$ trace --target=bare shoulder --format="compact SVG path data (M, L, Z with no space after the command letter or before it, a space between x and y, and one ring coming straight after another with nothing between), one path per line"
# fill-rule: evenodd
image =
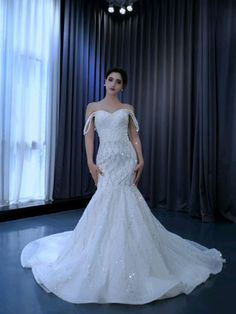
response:
M134 112L134 106L129 104L124 104L124 108L130 110Z
M90 102L92 103L88 103L86 110L86 117L87 117L92 113L97 110L97 103L95 102Z
M92 103L88 103L87 107L87 111L92 111L94 108L96 104L96 102L90 102Z

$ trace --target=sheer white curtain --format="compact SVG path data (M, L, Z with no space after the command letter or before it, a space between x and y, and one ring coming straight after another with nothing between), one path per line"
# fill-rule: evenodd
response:
M54 171L55 145L57 130L59 84L60 18L60 0L0 0L0 139L1 143L0 166L0 206L38 200L50 200L52 195Z

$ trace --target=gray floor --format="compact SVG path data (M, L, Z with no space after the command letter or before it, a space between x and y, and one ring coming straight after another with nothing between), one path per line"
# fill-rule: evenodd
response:
M46 235L63 231L73 229L84 211L82 210L71 210L69 211L29 218L0 223L0 248L1 252L0 265L0 314L49 314L53 313L58 314L87 313L91 314L96 313L107 313L111 314L122 313L128 313L147 314L151 313L166 314L187 314L235 313L236 269L236 225L228 222L204 223L197 219L190 218L187 214L182 213L158 212L152 212L167 229L178 234L183 237L196 241L208 247L215 247L220 250L227 261L221 273L215 276L211 276L206 282L198 287L189 295L180 295L174 298L160 301L156 301L145 305L101 304L85 304L77 305L68 303L61 300L54 295L46 293L35 283L30 269L23 269L20 265L20 254L23 247L30 241Z

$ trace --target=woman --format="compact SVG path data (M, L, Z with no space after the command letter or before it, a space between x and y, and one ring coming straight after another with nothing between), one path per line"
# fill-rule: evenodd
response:
M127 83L127 75L125 71L121 69L110 69L106 74L106 80L104 85L106 88L106 94L105 98L101 101L96 103L92 103L88 105L86 113L86 117L87 123L85 127L85 141L88 165L91 174L96 185L97 185L99 173L102 176L102 172L98 165L95 164L93 160L94 131L94 122L90 120L95 116L95 112L107 115L120 114L120 110L123 110L130 114L129 133L129 137L131 142L133 146L132 148L128 140L128 136L125 136L126 143L128 143L129 148L134 157L135 161L137 156L138 163L134 170L135 174L133 183L137 185L139 181L144 164L140 140L137 132L138 126L137 122L134 116L134 110L133 106L127 104L123 104L118 100L118 95L123 89ZM114 143L113 134L108 130L112 141L109 141L109 146L112 142L116 147L117 143ZM120 170L120 165L115 166L115 171ZM133 149L134 147L136 154L133 154ZM120 138L120 134L117 134L119 138ZM91 123L93 127L90 127ZM100 157L98 154L98 160ZM121 140L124 141L123 137Z
M182 293L188 294L197 286L206 281L210 274L221 272L224 260L217 249L208 249L194 242L182 238L166 230L152 214L145 201L137 188L144 164L140 140L138 134L139 127L132 106L119 102L118 95L127 84L127 76L124 70L115 68L108 71L105 78L106 96L100 102L88 104L86 115L86 123L84 129L87 158L89 168L97 189L74 230L49 236L29 243L22 252L21 261L23 267L31 267L36 281L48 292L52 292L59 297L67 301L75 303L86 303L90 302L108 303L144 304L154 300L172 297ZM99 137L99 147L95 163L93 159L94 147L94 132L95 128Z

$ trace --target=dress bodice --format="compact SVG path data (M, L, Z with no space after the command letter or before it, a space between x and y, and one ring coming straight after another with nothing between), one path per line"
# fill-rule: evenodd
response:
M99 147L96 158L96 163L103 172L103 176L99 176L97 188L111 188L124 186L125 187L132 185L133 181L134 169L137 163L137 157L134 148L129 139L128 132L129 118L130 116L138 132L139 128L138 123L132 111L127 109L120 109L111 113L111 112L100 110L91 113L86 122L84 129L84 135L88 132L91 126L92 119L95 118L95 127L99 137Z
M121 141L128 138L128 128L129 116L130 116L138 132L139 128L138 123L132 111L128 109L120 109L113 112L109 112L104 110L98 110L90 114L86 122L84 129L84 134L86 134L90 128L91 124L93 118L95 118L95 127L99 137L100 141L105 142L110 141Z

